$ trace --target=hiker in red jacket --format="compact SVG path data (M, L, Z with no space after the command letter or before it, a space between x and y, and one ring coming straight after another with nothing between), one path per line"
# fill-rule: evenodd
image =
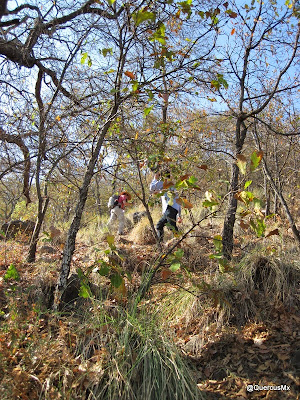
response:
M131 200L131 196L128 192L124 191L125 192L121 192L118 198L115 202L111 210L110 218L107 225L110 228L112 224L116 222L117 219L119 223L118 231L119 235L123 235L124 233L125 219L124 211L126 206L130 204L127 202Z

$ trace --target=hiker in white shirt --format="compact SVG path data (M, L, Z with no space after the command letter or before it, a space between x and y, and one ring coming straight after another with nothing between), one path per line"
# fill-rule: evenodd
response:
M176 224L176 219L179 223L182 222L181 215L181 205L177 202L178 196L174 187L169 188L163 191L164 185L161 173L157 172L154 176L152 181L150 185L150 191L153 193L164 192L161 197L162 205L162 218L158 222L156 226L159 241L163 241L164 231L164 226L168 224L171 229L177 232L178 228ZM167 170L164 175L164 178L170 178L170 174Z

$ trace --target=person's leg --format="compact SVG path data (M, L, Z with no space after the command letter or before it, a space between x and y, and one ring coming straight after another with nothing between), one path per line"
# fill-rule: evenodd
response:
M111 210L110 218L107 224L107 226L109 229L110 231L111 227L117 218L117 215L115 213L115 208Z
M176 222L178 211L174 208L170 206L168 206L166 211L165 214L167 220L167 224L168 224L170 229L175 231L177 232L178 230L178 226L177 228Z
M166 213L164 213L160 220L158 222L156 226L157 233L160 243L163 239L164 233L164 227L167 222Z
M118 218L119 224L118 232L120 236L121 235L124 233L125 221L125 215L124 210L118 207L117 208L116 206L115 211Z

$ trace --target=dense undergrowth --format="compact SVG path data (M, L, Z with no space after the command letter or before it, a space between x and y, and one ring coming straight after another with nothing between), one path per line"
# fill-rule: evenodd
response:
M80 268L88 278L91 289L90 296L79 296L81 285L77 285L59 312L52 311L53 293L59 269L60 247L56 247L56 253L46 256L40 253L35 265L27 265L24 260L26 245L11 241L1 243L1 263L0 382L0 399L47 399L167 400L241 398L297 398L299 359L298 317L300 267L298 250L286 239L274 237L266 243L261 242L244 251L240 250L226 273L221 273L216 262L208 257L213 251L211 226L200 228L179 245L183 252L181 269L170 274L166 265L162 266L155 276L145 298L137 304L135 296L158 249L150 243L146 225L143 221L134 234L115 243L119 256L119 267L126 272L125 286L118 291L111 287L109 280L97 273L97 260L103 249L99 243L91 243L83 236L78 244L72 267L74 277ZM246 392L246 385L255 384L286 384L291 387L289 392ZM11 264L18 275L6 273ZM165 252L173 243L173 239L164 246Z

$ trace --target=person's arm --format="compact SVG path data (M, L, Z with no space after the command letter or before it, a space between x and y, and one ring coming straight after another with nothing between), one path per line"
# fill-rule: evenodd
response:
M160 174L158 173L156 173L150 185L150 191L153 192L158 192L162 190L163 188L163 183L160 179Z
M178 223L181 223L182 222L181 211L181 206L179 206L177 218Z

